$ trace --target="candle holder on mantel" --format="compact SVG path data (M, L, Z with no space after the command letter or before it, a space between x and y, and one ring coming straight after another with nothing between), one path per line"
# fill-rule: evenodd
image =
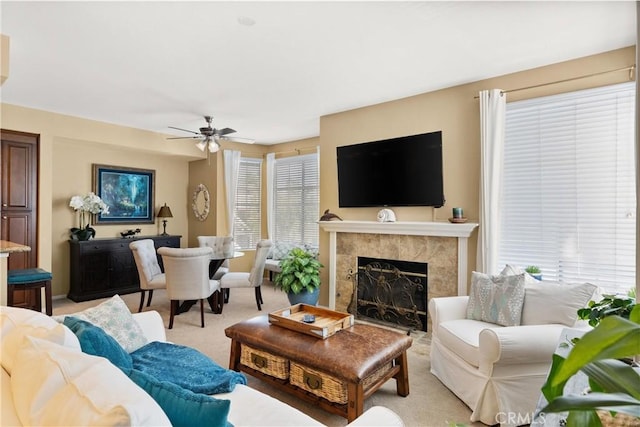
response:
M452 217L448 220L452 223L465 223L467 222L467 218L463 216L463 209L460 207L455 207L453 208L452 209Z
M173 216L169 206L168 208L166 202L160 209L157 215L158 218L163 218L163 231L162 236L167 236L168 234L166 230L167 219L164 218L172 218Z

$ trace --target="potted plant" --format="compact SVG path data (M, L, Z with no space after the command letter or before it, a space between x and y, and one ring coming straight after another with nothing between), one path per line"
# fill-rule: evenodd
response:
M302 303L312 305L316 305L318 300L320 284L320 268L324 266L318 261L313 253L302 248L295 248L290 250L286 257L280 261L279 265L282 271L277 274L274 284L276 288L279 288L287 293L289 301L292 305Z
M79 227L74 227L70 229L70 236L72 240L88 240L95 237L95 229L90 226L90 220L92 216L100 213L107 214L109 213L109 206L105 204L101 198L92 192L91 192L84 196L77 195L72 197L69 204L70 207L79 212Z
M568 411L567 426L602 426L602 419L610 414L629 419L635 425L640 422L640 368L634 366L633 362L626 363L619 359L626 359L640 355L640 306L635 306L630 310L629 319L616 315L607 316L600 321L595 328L585 334L574 342L574 346L566 358L555 353L548 378L542 389L543 394L549 403L539 412L563 412ZM564 388L568 380L579 371L585 372L589 380L589 392L578 395L565 395Z
M526 272L536 279L540 281L542 280L542 276L541 271L539 267L534 265L530 265L525 268L525 272Z
M617 295L609 295L605 294L601 300L597 302L593 300L589 301L588 306L577 311L578 319L587 320L590 326L595 327L599 324L601 320L608 316L617 315L627 319L629 319L630 314L636 303L635 298L630 294L629 296Z

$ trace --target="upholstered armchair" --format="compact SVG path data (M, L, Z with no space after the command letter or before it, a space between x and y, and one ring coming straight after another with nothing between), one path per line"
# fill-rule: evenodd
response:
M232 236L197 236L199 247L211 247L213 250L213 258L226 258L214 273L211 279L216 280L220 280L223 275L229 272L229 258L233 257L234 249L234 242Z
M527 277L522 308L517 325L505 326L485 320L475 320L469 307L474 298L473 289L470 296L432 298L427 306L432 323L431 360L431 372L472 410L470 421L480 421L486 424L507 426L531 423L540 394L540 390L547 376L557 344L563 330L569 327L586 328L586 323L577 320L577 309L583 307L589 301L596 287L588 283L575 285L543 282Z
M269 251L272 245L271 240L260 240L256 247L254 262L250 272L229 272L222 276L220 281L220 285L224 292L229 292L229 288L254 288L255 292L255 297L258 310L261 310L261 305L263 302L261 292L261 286L264 279L265 262Z
M165 275L162 271L157 260L156 250L152 239L142 239L130 243L129 246L132 251L138 272L141 292L139 308L138 312L141 312L144 304L145 296L146 292L149 292L147 303L147 308L150 304L153 296L154 289L166 289L166 283Z
M199 248L176 248L162 247L157 250L162 257L165 269L167 293L171 303L169 329L172 329L174 317L179 309L179 301L200 300L201 327L204 327L204 300L210 297L221 288L219 281L209 279L209 265L213 249L209 247Z

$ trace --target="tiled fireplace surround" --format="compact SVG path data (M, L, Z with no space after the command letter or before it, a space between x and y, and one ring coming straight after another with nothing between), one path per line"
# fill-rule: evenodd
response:
M320 221L321 229L330 232L329 291L329 307L341 311L346 311L352 297L355 285L353 275L357 270L357 257L367 257L428 263L428 298L456 295L467 295L467 241L472 231L477 227L477 223L452 224L445 222L403 222L383 223L372 221Z

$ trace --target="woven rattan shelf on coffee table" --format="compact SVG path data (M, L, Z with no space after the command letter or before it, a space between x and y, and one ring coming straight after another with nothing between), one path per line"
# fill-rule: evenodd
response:
M233 325L225 330L226 336L232 339L230 358L230 369L244 372L267 382L280 389L317 405L327 411L343 416L350 422L362 414L365 400L389 379L396 379L397 395L405 396L409 394L408 372L406 350L412 345L412 338L404 334L371 325L358 324L340 331L324 340L271 324L265 314Z

